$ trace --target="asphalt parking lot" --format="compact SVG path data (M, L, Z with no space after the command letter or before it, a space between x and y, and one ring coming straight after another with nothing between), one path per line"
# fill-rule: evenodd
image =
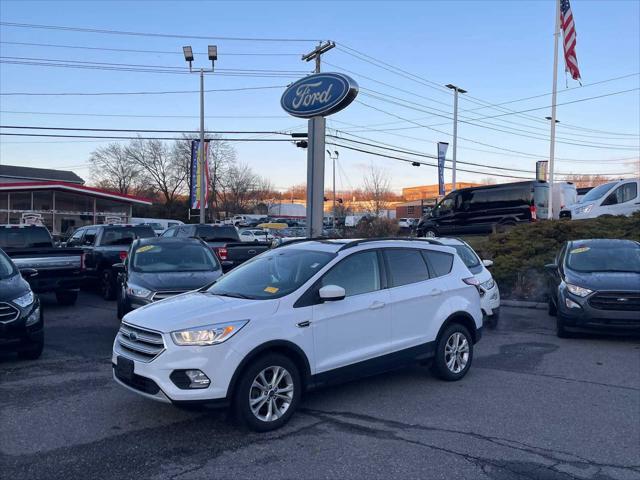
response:
M114 302L104 302L97 295L83 292L76 307L61 307L45 296L46 346L40 361L18 361L14 355L0 355L0 477L7 479L99 479L324 478L607 479L640 479L640 342L637 338L588 335L562 341L554 335L553 320L544 311L505 308L499 329L487 332L477 347L473 367L463 382L445 383L432 378L426 369L417 367L311 393L290 423L284 429L266 434L250 433L233 424L224 410L188 411L144 399L117 386L111 378L110 351L118 327Z

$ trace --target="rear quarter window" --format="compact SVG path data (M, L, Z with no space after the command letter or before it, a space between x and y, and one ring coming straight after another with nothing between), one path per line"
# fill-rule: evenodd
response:
M432 269L434 278L446 275L451 272L453 262L454 258L453 255L448 253L430 250L423 250L421 253Z

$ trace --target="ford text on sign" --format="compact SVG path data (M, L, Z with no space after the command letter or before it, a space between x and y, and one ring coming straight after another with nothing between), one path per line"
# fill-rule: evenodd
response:
M358 84L347 75L335 73L317 73L299 80L289 86L284 93L281 99L281 107L290 114L297 117L308 118L316 116L326 116L342 110L354 100L358 92Z

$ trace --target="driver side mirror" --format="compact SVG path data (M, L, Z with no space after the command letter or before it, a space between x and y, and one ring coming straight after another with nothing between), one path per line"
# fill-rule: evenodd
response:
M28 279L34 277L38 275L38 271L36 269L32 268L24 268L19 270L21 275L24 279Z
M484 266L484 267L488 268L492 266L493 266L494 262L492 260L484 259L483 258L482 263Z
M342 300L346 297L346 292L344 288L336 285L327 285L319 289L319 296L322 301L337 301Z

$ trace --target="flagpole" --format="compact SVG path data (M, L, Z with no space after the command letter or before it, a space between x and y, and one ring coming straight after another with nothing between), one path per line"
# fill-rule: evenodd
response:
M558 47L560 31L560 0L556 0L554 42L554 54L553 77L552 100L550 135L549 179L548 217L553 220L553 195L554 173L555 140L556 122L556 109L557 87L558 61Z

